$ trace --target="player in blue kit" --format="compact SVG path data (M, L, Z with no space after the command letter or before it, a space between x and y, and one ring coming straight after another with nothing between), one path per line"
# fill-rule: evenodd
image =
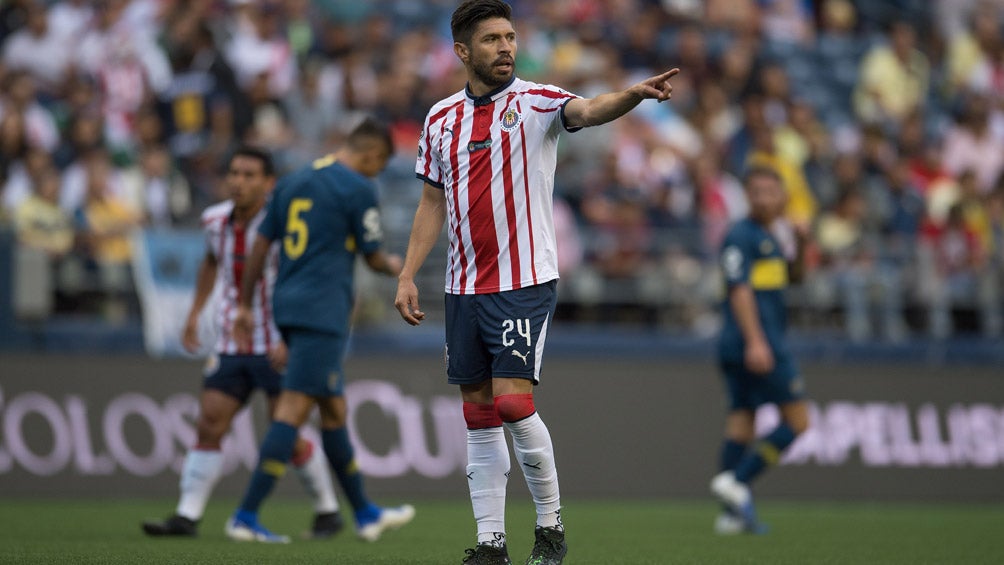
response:
M356 253L363 255L370 269L394 277L401 271L402 258L381 251L382 232L373 177L381 173L394 150L387 128L367 119L351 132L342 151L316 161L311 167L287 176L278 183L247 262L242 284L235 330L247 340L251 326L252 291L260 275L271 242L279 240L279 266L273 296L274 319L288 348L287 369L271 426L262 443L258 463L238 510L227 523L226 534L235 540L286 543L289 537L273 534L258 523L258 507L273 488L276 479L283 474L292 455L298 428L304 423L315 405L320 409L323 450L353 508L358 536L374 542L386 529L400 527L412 519L415 509L407 504L397 508L380 508L367 499L346 428L347 408L343 393L342 360L348 339L353 298L353 276Z
M718 356L730 402L720 460L720 471L711 482L711 490L726 509L717 519L714 529L721 534L763 532L755 513L750 485L768 466L777 463L781 454L808 425L808 408L803 396L804 385L785 343L786 321L784 291L790 281L802 277L802 246L800 240L791 263L786 259L779 240L772 232L780 223L787 199L781 178L773 169L759 167L748 170L744 183L750 207L749 217L732 226L723 243L720 262L727 286L727 294L723 307L723 327L720 338ZM757 407L768 403L777 405L781 415L781 423L763 438L755 438L755 412Z

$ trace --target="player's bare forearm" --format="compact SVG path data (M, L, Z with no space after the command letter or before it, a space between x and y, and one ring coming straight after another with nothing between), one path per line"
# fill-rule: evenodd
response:
M197 318L203 309L214 287L217 273L217 262L215 256L208 252L204 256L198 271L195 292L189 314L189 318Z
M267 238L257 235L254 241L250 255L246 258L245 267L240 285L240 293L238 301L238 305L245 308L251 308L255 285L262 276L264 271L264 267L271 243Z
M675 68L664 73L647 79L619 92L608 93L589 99L573 99L567 103L564 110L565 122L568 127L586 127L600 125L614 120L629 112L645 99L655 99L661 102L670 99L673 88L669 80L678 73L679 69Z
M750 343L765 342L766 338L759 320L759 315L753 290L749 285L741 284L732 287L729 291L729 304L745 342Z
M436 243L446 219L446 200L444 190L437 188L426 183L413 223L404 265L398 278L398 288L395 300L395 306L404 320L411 325L419 325L425 317L419 306L418 291L414 278L419 269Z
M759 314L753 289L748 285L744 284L732 287L729 292L729 302L744 339L745 347L743 354L744 363L747 369L753 373L764 375L769 373L774 369L775 361L772 349L766 338L763 328L759 320Z
M365 255L367 264L371 270L388 276L395 277L400 274L402 267L402 260L399 255L393 254L389 254L381 250Z

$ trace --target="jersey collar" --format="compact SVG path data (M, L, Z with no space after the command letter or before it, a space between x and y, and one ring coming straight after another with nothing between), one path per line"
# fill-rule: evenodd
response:
M465 94L472 102L474 106L482 106L490 104L502 93L512 86L516 78L515 72L507 83L488 93L482 96L474 96L469 87L469 82L465 87Z

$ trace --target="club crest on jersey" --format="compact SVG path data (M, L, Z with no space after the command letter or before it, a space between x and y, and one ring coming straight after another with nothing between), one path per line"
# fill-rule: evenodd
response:
M506 132L509 133L513 131L519 126L521 119L520 113L513 108L509 108L502 116L500 121L501 129Z

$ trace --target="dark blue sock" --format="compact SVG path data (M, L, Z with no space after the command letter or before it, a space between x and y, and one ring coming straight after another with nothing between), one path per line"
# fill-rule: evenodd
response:
M333 429L322 429L321 435L324 452L354 510L357 521L367 522L377 517L379 510L366 497L363 486L363 478L354 459L354 450L350 442L347 427Z
M720 454L720 471L731 471L735 470L739 462L742 458L748 445L729 439L725 439L722 443Z
M744 483L749 483L762 473L767 466L776 464L779 460L782 452L794 441L796 434L786 423L782 423L766 437L755 442L746 452L736 467L735 475L737 480Z
M297 428L283 422L273 422L270 427L261 445L258 465L257 465L239 508L240 512L256 514L262 502L266 498L273 488L276 480L285 473L286 465L292 456L297 436Z

